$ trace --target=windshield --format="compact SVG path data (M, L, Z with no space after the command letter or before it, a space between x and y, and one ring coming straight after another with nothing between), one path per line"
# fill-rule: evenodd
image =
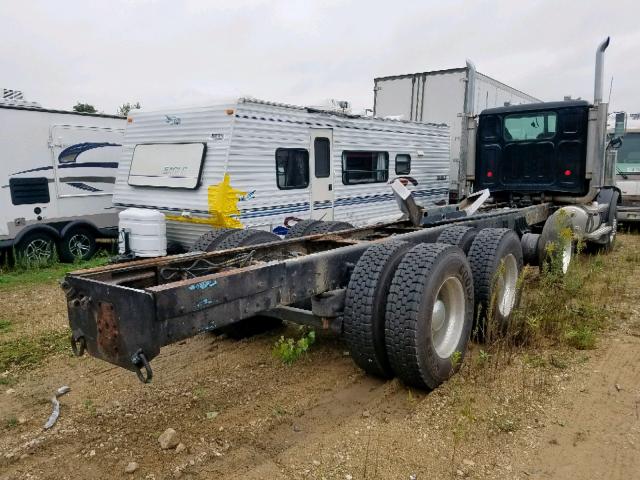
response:
M622 145L618 151L617 156L617 168L620 173L640 173L640 132L636 133L628 133L624 136Z

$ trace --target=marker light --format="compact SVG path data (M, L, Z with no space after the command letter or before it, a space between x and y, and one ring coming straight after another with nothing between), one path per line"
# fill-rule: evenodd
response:
M572 174L571 170L567 169L566 171L565 169L564 175L566 176L570 176Z
M487 171L487 177L491 178L492 176L493 178L493 172L491 171Z
M127 123L129 124L133 123L133 117L127 117Z

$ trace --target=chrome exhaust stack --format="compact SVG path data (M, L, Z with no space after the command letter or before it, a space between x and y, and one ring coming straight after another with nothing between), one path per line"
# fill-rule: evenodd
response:
M598 47L596 54L595 70L594 93L594 105L602 104L603 96L604 68L604 53L609 45L610 41L610 37L607 37Z

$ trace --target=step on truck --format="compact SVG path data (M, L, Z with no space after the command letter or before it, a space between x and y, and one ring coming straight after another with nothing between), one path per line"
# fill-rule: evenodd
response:
M144 382L152 380L151 362L164 346L210 330L237 336L286 320L342 334L355 363L367 372L384 378L397 377L411 386L432 389L453 375L462 363L472 331L494 322L500 329L509 324L518 301L518 279L525 264L537 265L549 260L552 245L559 245L560 268L565 272L573 255L573 241L580 240L604 250L612 246L616 233L615 219L619 193L613 185L606 139L607 104L602 101L602 66L608 38L597 48L594 102L574 101L535 104L484 110L477 118L467 117L467 180L476 192L456 205L421 207L402 183L396 180L391 187L405 217L399 221L355 228L334 228L332 222L315 219L301 223L290 238L264 238L261 230L216 229L204 234L208 251L132 261L67 274L61 285L67 296L72 348L77 355L85 353L132 371ZM567 242L561 242L566 227L572 232Z

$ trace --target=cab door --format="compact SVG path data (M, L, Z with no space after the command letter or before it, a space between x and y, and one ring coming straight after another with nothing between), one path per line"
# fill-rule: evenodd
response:
M311 173L310 171L311 185L311 218L316 219L329 220L333 220L334 189L333 188L333 167L332 163L333 153L333 140L332 129L311 129L310 140Z

